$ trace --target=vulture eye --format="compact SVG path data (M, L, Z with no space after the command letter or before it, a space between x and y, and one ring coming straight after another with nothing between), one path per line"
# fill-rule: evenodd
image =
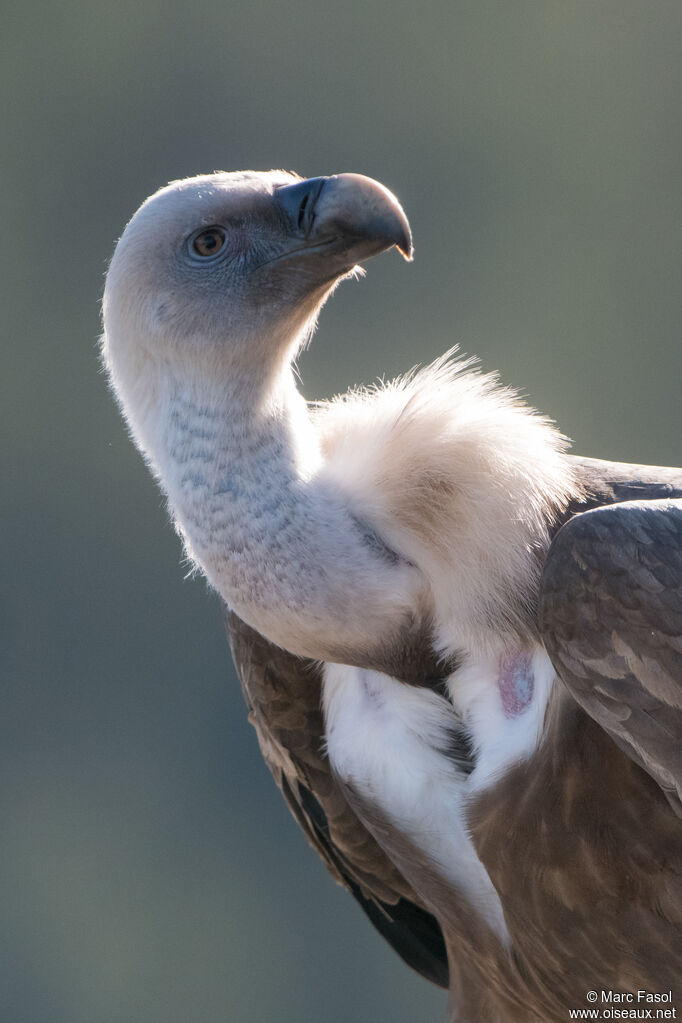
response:
M224 248L227 240L225 230L218 226L212 226L201 231L192 238L190 244L190 251L193 256L205 260L209 260L216 257Z

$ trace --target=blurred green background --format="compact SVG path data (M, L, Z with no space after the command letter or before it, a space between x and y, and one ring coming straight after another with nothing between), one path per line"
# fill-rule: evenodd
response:
M409 267L393 254L371 263L366 280L343 286L323 315L317 338L300 366L310 398L404 370L458 342L556 419L582 452L624 460L680 464L680 128L682 4L677 0L405 2L234 2L66 3L9 5L2 15L2 416L2 763L0 1020L10 1023L348 1022L401 1023L442 1018L445 998L401 964L305 845L262 764L230 664L216 601L202 582L188 581L159 494L128 438L98 366L99 301L107 259L127 219L146 195L169 179L212 169L285 167L309 175L351 170L377 177L398 193L413 223L417 260Z

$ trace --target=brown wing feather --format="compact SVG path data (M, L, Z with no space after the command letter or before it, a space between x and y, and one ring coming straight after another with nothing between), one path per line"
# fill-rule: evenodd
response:
M580 483L586 494L586 501L571 506L569 516L587 508L634 500L651 500L667 498L682 497L682 468L643 465L611 461L579 456L568 456L576 472Z
M572 518L557 534L546 559L540 601L540 624L546 646L559 674L575 698L633 760L654 777L678 813L682 812L682 505L682 473L678 470L646 470L649 479L642 479L643 467L620 466L617 481L601 480L601 492L606 497L610 488L617 503L591 509ZM599 480L599 463L591 463L593 479ZM655 500L626 500L634 495ZM628 469L634 478L626 479Z
M236 668L265 761L299 825L335 879L350 890L379 931L410 966L441 987L448 987L448 969L444 942L438 923L421 905L415 894L350 808L330 770L323 748L324 739L319 668L315 663L298 658L273 645L226 609L226 626Z

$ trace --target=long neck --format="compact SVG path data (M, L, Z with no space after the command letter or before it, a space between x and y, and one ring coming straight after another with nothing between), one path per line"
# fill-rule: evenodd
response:
M315 432L304 400L297 390L289 368L272 387L248 390L206 377L198 372L169 378L159 441L155 455L178 527L190 554L230 606L245 620L279 645L299 654L326 660L361 660L361 651L376 647L407 618L415 602L416 571L389 554L348 511L342 496L324 478L324 469Z

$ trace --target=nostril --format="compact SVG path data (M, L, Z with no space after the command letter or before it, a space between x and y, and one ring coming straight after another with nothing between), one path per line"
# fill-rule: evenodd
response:
M306 236L310 235L315 219L315 207L320 195L327 180L324 176L304 180L292 185L278 187L275 192L275 199L279 206L287 216L291 229L295 229Z
M307 191L303 196L299 209L298 216L298 227L300 231L303 227L305 214L309 199L309 194Z
M307 222L306 229L307 234L311 231L315 220L316 212L316 205L327 180L325 177L314 179L314 186L308 194L306 205Z

